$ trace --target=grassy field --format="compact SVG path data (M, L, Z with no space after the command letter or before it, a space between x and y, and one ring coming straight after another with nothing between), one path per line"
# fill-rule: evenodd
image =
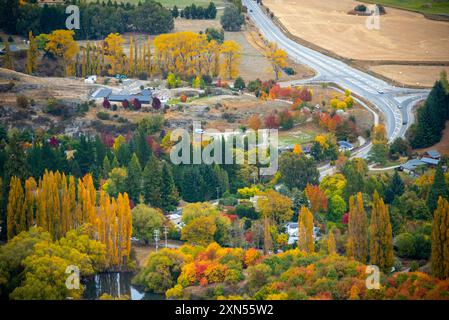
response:
M381 5L393 7L403 9L411 10L423 13L438 14L449 14L449 1L421 0L377 0L375 1L362 1L364 2L381 4Z
M279 145L282 146L289 146L297 144L303 145L314 141L316 134L315 132L310 132L308 133L301 130L295 130L287 132L280 132L279 137Z

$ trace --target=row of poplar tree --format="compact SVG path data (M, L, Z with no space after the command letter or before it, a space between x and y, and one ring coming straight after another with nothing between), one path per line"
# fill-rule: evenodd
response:
M94 186L92 176L89 174L79 179L58 172L46 172L38 182L32 177L28 178L23 185L21 180L16 177L11 177L7 208L7 234L9 240L22 231L26 231L33 226L40 227L49 232L54 240L64 236L67 232L85 224L93 225L95 232L95 240L105 244L108 264L109 267L124 267L129 260L131 247L132 225L132 219L129 199L127 193L119 194L117 198L112 198L103 191L97 192Z

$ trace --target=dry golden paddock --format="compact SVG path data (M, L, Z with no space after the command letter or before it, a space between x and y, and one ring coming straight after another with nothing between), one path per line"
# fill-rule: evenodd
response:
M266 0L262 2L278 17L281 22L292 34L313 44L348 59L360 60L383 61L390 65L392 61L410 62L414 64L421 61L426 62L449 62L449 22L438 21L426 19L423 15L409 11L387 8L387 14L380 17L380 30L370 30L365 26L366 17L347 14L360 2L349 0L330 1L326 0ZM393 80L409 82L408 78L413 78L418 70L412 68L403 70L403 76L399 72L387 72L373 69L385 76L390 76ZM435 82L435 66L419 68L421 83L429 84Z

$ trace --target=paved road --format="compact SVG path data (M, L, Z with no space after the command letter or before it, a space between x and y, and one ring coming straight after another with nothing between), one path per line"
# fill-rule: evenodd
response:
M316 71L316 76L311 79L299 81L294 81L284 84L291 85L304 83L323 82L333 82L370 102L384 115L385 123L390 141L403 136L413 120L411 110L416 103L426 97L430 90L420 90L396 87L390 85L384 81L350 66L336 59L327 56L297 43L286 36L271 20L254 0L243 0L244 5L248 8L248 14L258 28L267 40L277 43L280 48L284 49L293 60L306 65L312 68ZM363 151L362 156L366 155L369 149Z

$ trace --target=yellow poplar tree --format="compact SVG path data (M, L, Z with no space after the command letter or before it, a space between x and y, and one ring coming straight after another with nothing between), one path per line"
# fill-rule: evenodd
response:
M24 193L20 179L16 177L12 177L10 183L10 189L7 207L7 234L8 240L12 239L13 237L26 229L26 215L24 203Z
M221 69L223 78L232 79L237 78L238 74L240 59L241 53L240 55L241 48L236 42L232 41L224 41L222 45L220 51L222 56L221 65Z
M286 67L287 65L287 55L285 51L279 48L278 47L275 43L269 43L266 50L265 55L270 62L270 63L275 74L276 81L278 81L280 76L282 75L282 69Z
M298 223L299 228L298 231L298 245L299 249L308 253L313 253L314 251L313 223L313 214L306 207L302 206L300 210L299 218Z
M439 196L437 207L434 213L434 217L432 231L432 247L431 258L432 274L436 277L443 279L449 278L449 202L443 198Z
M32 33L32 31L29 31L29 46L27 52L27 59L26 66L27 72L28 74L32 74L36 69L36 63L38 52L37 44L36 43L35 38Z
M135 67L134 50L134 43L132 35L130 38L129 59L129 76L133 76L135 73Z
M375 192L373 198L373 206L371 216L371 221L369 229L370 241L370 263L377 266L382 270L386 272L390 272L390 270L393 265L394 260L393 249L393 243L392 230L388 207L376 191Z
M37 188L37 184L34 178L32 177L31 177L25 181L25 197L26 205L25 203L26 217L26 228L27 230L34 225L34 214L36 199Z
M337 250L336 249L336 245L334 233L334 228L333 228L329 230L329 233L327 243L328 254L331 255L336 254Z
M358 192L355 200L353 195L350 197L349 202L348 234L347 251L347 256L352 258L363 263L366 263L367 256L368 252L367 223L367 219L363 203L362 193Z
M106 37L104 41L106 45L106 58L110 61L111 65L110 74L114 75L114 74L123 72L123 49L124 39L120 34L116 33L111 33Z
M74 60L79 51L79 47L77 43L73 38L74 34L74 30L56 30L48 35L48 40L46 44L45 50L46 50L61 58L62 58L66 75L72 75L74 72L73 68Z

